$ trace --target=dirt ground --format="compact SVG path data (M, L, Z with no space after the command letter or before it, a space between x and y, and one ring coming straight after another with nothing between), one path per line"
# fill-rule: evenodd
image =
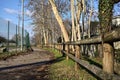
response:
M34 52L31 52L28 54L16 56L14 56L6 60L0 60L0 80L49 80L48 74L49 76L48 70L49 68L48 67L50 66L49 61L53 59L53 54L52 54L49 52L39 49L34 49Z

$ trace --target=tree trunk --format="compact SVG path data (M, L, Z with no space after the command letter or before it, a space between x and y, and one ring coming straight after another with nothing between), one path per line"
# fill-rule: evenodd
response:
M50 3L52 7L53 12L60 26L61 30L63 34L63 36L65 40L65 42L69 41L69 37L66 29L63 23L61 16L60 16L56 6L55 3L55 1L53 0L49 0Z
M47 40L45 28L43 26L43 34L45 46L47 44Z
M90 14L88 22L88 38L92 37L91 36L91 30L90 32L91 28L90 23L91 23L91 19L93 11L93 2L95 1L91 0L91 7Z
M82 18L82 37L84 40L84 17L86 8L85 4L85 0L82 0L82 6L83 4L82 8L83 6Z
M77 34L77 40L81 40L81 35L80 26L80 22L79 24L80 17L82 10L82 3L77 1L78 6L77 4L76 9L76 28L77 32L76 30Z
M112 13L114 2L115 4L114 0L99 0L99 17L101 29L101 33L103 34L107 32L111 31L112 19L113 11ZM104 48L103 53L103 70L108 73L112 73L110 74L114 73L114 69L113 71L114 65L114 56L113 43L103 43L103 50Z
M75 17L74 14L75 14L74 1L75 0L71 0L71 11L72 23L72 31L73 41L76 41L76 36L75 23L74 24L75 19L74 21Z

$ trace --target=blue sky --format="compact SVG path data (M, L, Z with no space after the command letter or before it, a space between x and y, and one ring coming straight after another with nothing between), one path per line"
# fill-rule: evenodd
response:
M18 18L17 17L18 15L17 14L19 10L18 6L19 2L19 0L1 0L0 3L0 11L1 9L0 13L0 17L5 19L8 20L9 20L15 23L16 24L17 24Z
M8 20L15 24L18 24L18 14L21 14L20 11L21 10L19 6L17 5L20 5L21 0L1 0L0 3L0 18L5 19L3 20ZM30 21L26 21L26 18L25 21L25 28L30 34L31 37L33 34L32 28L30 24ZM119 2L119 7L114 7L114 8L117 13L114 15L120 15L120 4ZM30 16L31 14L31 12L30 11L25 9L25 15ZM96 4L93 6L97 7L97 3L93 3ZM96 8L94 9L98 11L98 9ZM29 17L24 17L27 18ZM1 29L1 25L0 27Z
M13 23L16 24L18 24L18 14L21 14L20 9L21 11L20 6L17 5L20 5L21 0L1 0L0 3L0 18L5 19L3 20L8 20ZM30 34L31 37L33 35L32 31L32 27L30 27L30 20L28 21L27 22L25 18L25 28ZM29 16L31 15L31 12L30 11L25 9L25 17L26 15Z

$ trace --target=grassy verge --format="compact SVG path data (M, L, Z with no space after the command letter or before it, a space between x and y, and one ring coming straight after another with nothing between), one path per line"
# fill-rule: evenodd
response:
M0 59L6 59L13 56L17 56L21 54L25 54L26 51L20 52L22 51L17 52L15 51L11 51L13 52L8 52L0 53Z
M102 59L101 58L97 58L93 57L91 58L83 56L82 59L88 62L90 62L88 63L96 66L100 68L102 68Z
M50 80L97 80L95 78L88 73L85 69L81 68L77 71L74 70L74 65L75 65L74 61L70 60L72 59L66 60L65 57L60 57L62 56L59 52L59 51L52 49L46 49L48 50L53 53L54 53L56 60L56 62L51 65L49 69L49 72L50 76L49 74Z
M44 48L44 50L46 50L54 54L55 59L56 59L62 56L62 55L58 50L51 48Z

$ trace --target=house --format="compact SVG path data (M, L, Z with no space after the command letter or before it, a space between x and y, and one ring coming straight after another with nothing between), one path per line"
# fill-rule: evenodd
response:
M116 16L114 16L112 20L112 24L116 26L120 26L120 15Z
M90 29L91 33L90 31L91 37L96 36L98 36L100 33L100 29L99 22L97 21L92 22L94 21L92 21L90 25Z
M116 28L120 27L120 15L116 16L114 16L112 20L113 27ZM120 41L116 42L114 42L114 45L115 49L120 49Z
M91 33L91 37L94 36L96 36L100 34L100 29L99 22L97 21L92 22L94 21L92 21L90 26L91 30L90 28ZM112 30L116 28L120 27L120 15L116 16L114 16L112 20Z

